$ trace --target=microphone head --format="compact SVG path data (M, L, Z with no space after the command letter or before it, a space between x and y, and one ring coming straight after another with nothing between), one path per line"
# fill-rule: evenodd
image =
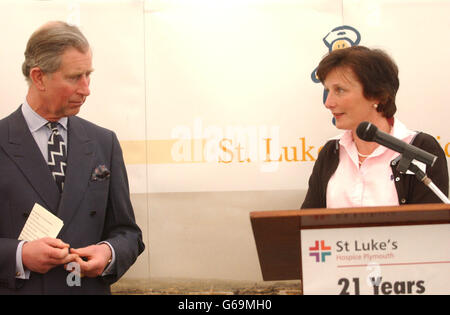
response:
M366 141L374 141L375 136L378 129L376 126L368 122L361 122L357 128L356 132L359 138Z

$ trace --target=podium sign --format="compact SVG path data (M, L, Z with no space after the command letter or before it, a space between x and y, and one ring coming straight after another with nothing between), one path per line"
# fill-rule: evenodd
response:
M424 294L450 294L450 224L430 224L428 225L389 226L334 228L304 229L300 231L303 278L303 294L356 294L379 295Z

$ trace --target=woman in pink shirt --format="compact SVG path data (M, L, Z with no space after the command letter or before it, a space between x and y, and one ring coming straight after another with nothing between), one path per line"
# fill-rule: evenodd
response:
M432 167L421 166L427 175L442 192L448 196L448 171L446 157L438 142L431 136L425 133L411 131L394 116L396 110L395 97L399 86L398 69L394 61L384 51L358 46L331 51L320 63L317 70L317 76L324 86L327 93L325 107L331 111L337 128L344 130L343 134L325 144L314 166L309 182L309 188L301 208L331 208L400 205L411 203L440 203L440 199L412 174L398 172L396 168L400 154L376 143L363 141L356 135L356 129L361 122L368 121L380 130L439 157Z

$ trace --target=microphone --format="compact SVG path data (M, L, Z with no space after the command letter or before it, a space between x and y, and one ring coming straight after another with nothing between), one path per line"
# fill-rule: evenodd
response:
M404 155L411 159L415 159L428 165L433 166L438 157L429 153L417 147L400 140L380 130L374 125L368 122L361 122L357 128L356 132L359 138L365 141L376 142L380 144Z

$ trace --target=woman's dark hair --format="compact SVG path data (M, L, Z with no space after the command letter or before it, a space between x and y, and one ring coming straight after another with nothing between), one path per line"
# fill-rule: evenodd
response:
M384 117L389 118L393 117L397 109L395 102L396 93L399 87L398 70L397 66L390 56L381 50L377 49L372 49L362 46L355 46L347 48L335 50L324 57L318 66L317 73L319 80L323 83L328 74L333 70L337 68L350 68L356 76L363 87L363 93L365 98L370 99L379 99L377 111L382 113Z

